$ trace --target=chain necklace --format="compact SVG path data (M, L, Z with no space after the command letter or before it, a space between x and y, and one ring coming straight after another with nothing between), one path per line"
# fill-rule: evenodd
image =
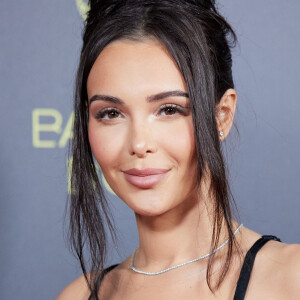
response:
M156 275L164 273L174 269L180 268L181 267L192 263L198 261L202 260L206 258L207 258L221 249L229 242L229 239L226 240L226 241L217 248L211 252L198 258L194 259L184 263L176 265L160 271L156 272L147 272L136 269L133 265L134 260L136 252L138 248L136 248L131 258L130 267L134 272L146 275ZM239 224L241 225L235 230L234 235L235 236L240 230L243 226L243 224Z

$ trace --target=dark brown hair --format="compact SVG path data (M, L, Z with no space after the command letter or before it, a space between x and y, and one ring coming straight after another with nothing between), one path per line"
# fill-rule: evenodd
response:
M73 157L71 183L72 191L70 205L70 237L71 245L77 256L94 298L98 300L97 292L103 278L107 246L107 229L114 238L114 230L112 225L106 200L97 173L88 139L88 116L86 111L87 91L87 78L96 59L103 49L114 40L122 39L141 40L145 38L153 38L163 44L176 63L186 83L192 112L198 164L198 185L205 176L205 166L209 169L211 180L210 192L214 201L213 230L211 250L217 249L220 232L224 224L229 238L226 257L218 282L214 288L219 288L230 266L235 240L231 222L233 197L228 184L227 173L220 144L216 120L216 107L225 91L234 87L232 76L232 61L230 48L236 41L235 33L227 22L217 11L215 1L193 0L188 1L180 0L109 0L107 1L89 1L90 7L83 34L83 41L75 88L75 116L72 152ZM210 280L214 255L209 258L207 273L208 286L212 289ZM86 246L89 259L89 267L84 254ZM87 271L91 271L91 276L88 281Z

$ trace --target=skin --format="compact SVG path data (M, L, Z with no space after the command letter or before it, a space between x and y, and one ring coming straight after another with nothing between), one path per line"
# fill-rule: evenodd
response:
M151 40L136 41L120 40L110 44L102 51L92 68L87 81L88 100L97 95L106 95L119 98L124 103L116 104L103 100L89 101L87 108L89 112L89 143L107 181L116 194L135 212L140 242L134 263L135 267L151 273L201 256L209 252L211 234L212 230L210 216L212 202L208 194L209 177L204 181L199 189L196 185L196 162L192 118L189 108L189 98L181 96L173 96L149 102L148 97L162 92L177 90L187 92L184 80L176 65L163 47L158 42ZM206 280L207 260L203 260L158 276L151 277L135 273L129 269L130 256L105 277L99 292L101 299L199 299L201 294L201 299L233 299L236 284L243 261L243 257L260 235L244 227L236 236L242 252L241 258L235 249L232 263L223 283L218 291L214 294L209 290ZM286 245L282 243L271 241L258 253L245 299L296 299L300 294L298 286L300 279L300 256L299 245ZM132 168L142 169L151 167L170 170L162 181L151 188L143 189L135 187L125 179L123 171ZM216 110L218 130L225 133L219 140L224 140L230 131L236 106L237 94L232 88L225 92ZM66 287L57 299L88 299L89 291L82 276ZM221 250L217 255L213 270L212 284L216 281L225 252ZM174 109L175 105L183 107L184 114ZM225 233L221 231L220 241L226 240ZM103 110L109 108L114 110L103 114ZM174 107L166 109L166 104ZM234 227L239 226L233 221Z

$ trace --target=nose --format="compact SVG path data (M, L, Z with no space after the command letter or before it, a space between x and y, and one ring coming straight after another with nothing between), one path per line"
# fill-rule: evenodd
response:
M147 154L156 152L156 148L153 134L151 132L150 124L147 124L147 121L144 120L144 121L132 123L129 134L129 154L131 155L135 155L140 158L144 158Z

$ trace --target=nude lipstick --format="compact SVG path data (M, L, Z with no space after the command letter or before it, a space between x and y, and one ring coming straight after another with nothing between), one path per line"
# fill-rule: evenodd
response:
M131 184L139 188L143 189L147 189L152 187L161 181L166 175L166 173L170 170L168 169L159 169L149 168L140 170L138 169L133 168L128 170L123 171L124 173L125 179Z

